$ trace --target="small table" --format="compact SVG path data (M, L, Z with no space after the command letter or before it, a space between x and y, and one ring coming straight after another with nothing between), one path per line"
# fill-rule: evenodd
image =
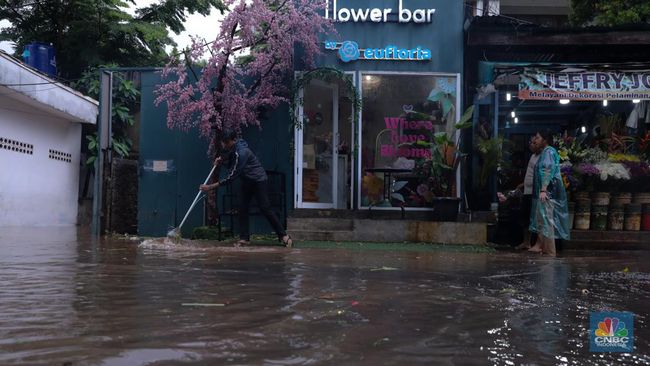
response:
M389 167L385 168L373 168L365 169L365 172L370 173L384 173L383 180L383 199L390 202L391 197L392 177L394 174L409 173L412 171L410 169L396 168L392 168ZM405 216L405 210L403 205L400 206L402 213L402 220ZM369 218L371 210L374 205L370 203L369 210Z

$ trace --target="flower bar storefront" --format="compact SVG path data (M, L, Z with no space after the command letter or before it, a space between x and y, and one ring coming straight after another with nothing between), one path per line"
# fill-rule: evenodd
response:
M296 70L296 93L293 111L295 115L295 153L294 206L299 209L325 209L370 211L431 212L437 198L445 197L456 198L460 196L455 150L458 133L455 126L461 117L461 74L463 62L463 3L438 0L392 0L376 1L328 0L324 15L334 21L337 33L323 38L323 54L317 62L317 70ZM452 220L456 218L460 200L455 199Z

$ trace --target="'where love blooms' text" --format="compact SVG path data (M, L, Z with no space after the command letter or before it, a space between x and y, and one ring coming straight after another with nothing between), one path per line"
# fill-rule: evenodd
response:
M391 144L382 144L380 153L382 157L431 158L431 150L426 147L416 147L418 142L426 142L426 136L416 132L424 130L433 131L434 126L432 121L409 121L404 118L398 117L385 117L384 120L386 127L390 132L390 140ZM411 134L407 134L406 131L411 131ZM404 134L399 134L400 129Z

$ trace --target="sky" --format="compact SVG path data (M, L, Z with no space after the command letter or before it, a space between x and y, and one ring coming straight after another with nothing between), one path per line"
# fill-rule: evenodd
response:
M205 39L210 40L215 38L218 32L219 26L219 20L221 16L218 11L214 10L209 16L205 17L201 15L195 14L188 17L185 23L186 31L178 35L171 32L170 33L175 42L178 44L178 48L181 49L187 46L191 43L190 36L198 36ZM0 49L13 54L13 47L11 43L7 42L0 42ZM143 7L151 4L157 2L156 0L136 0L137 7ZM7 27L10 23L6 21L0 21L0 28ZM133 13L134 9L130 12Z

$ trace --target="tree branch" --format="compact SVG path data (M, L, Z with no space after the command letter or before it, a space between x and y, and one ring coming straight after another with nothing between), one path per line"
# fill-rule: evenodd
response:
M250 98L261 84L262 80L266 78L273 70L277 64L278 63L277 59L275 59L267 71L259 77L251 87L246 95Z
M261 44L267 40L268 33L270 29L270 25L273 24L276 18L277 14L288 2L288 0L284 0L278 7L274 12L274 15L269 23L269 25L265 30L262 36L257 40L251 44L234 48L231 52L236 52L244 49L254 47Z
M189 68L194 77L197 82L199 81L199 79L192 67L190 61L189 52L186 50L183 51L183 52L185 56L185 60L186 66L187 67Z
M213 90L213 104L215 111L219 111L221 107L221 103L218 99L217 94L223 92L225 86L223 82L227 70L228 64L228 60L232 52L232 43L236 33L237 28L240 24L238 22L234 24L229 37L229 42L228 49L230 50L225 53L225 59L219 72L217 79L216 90Z

